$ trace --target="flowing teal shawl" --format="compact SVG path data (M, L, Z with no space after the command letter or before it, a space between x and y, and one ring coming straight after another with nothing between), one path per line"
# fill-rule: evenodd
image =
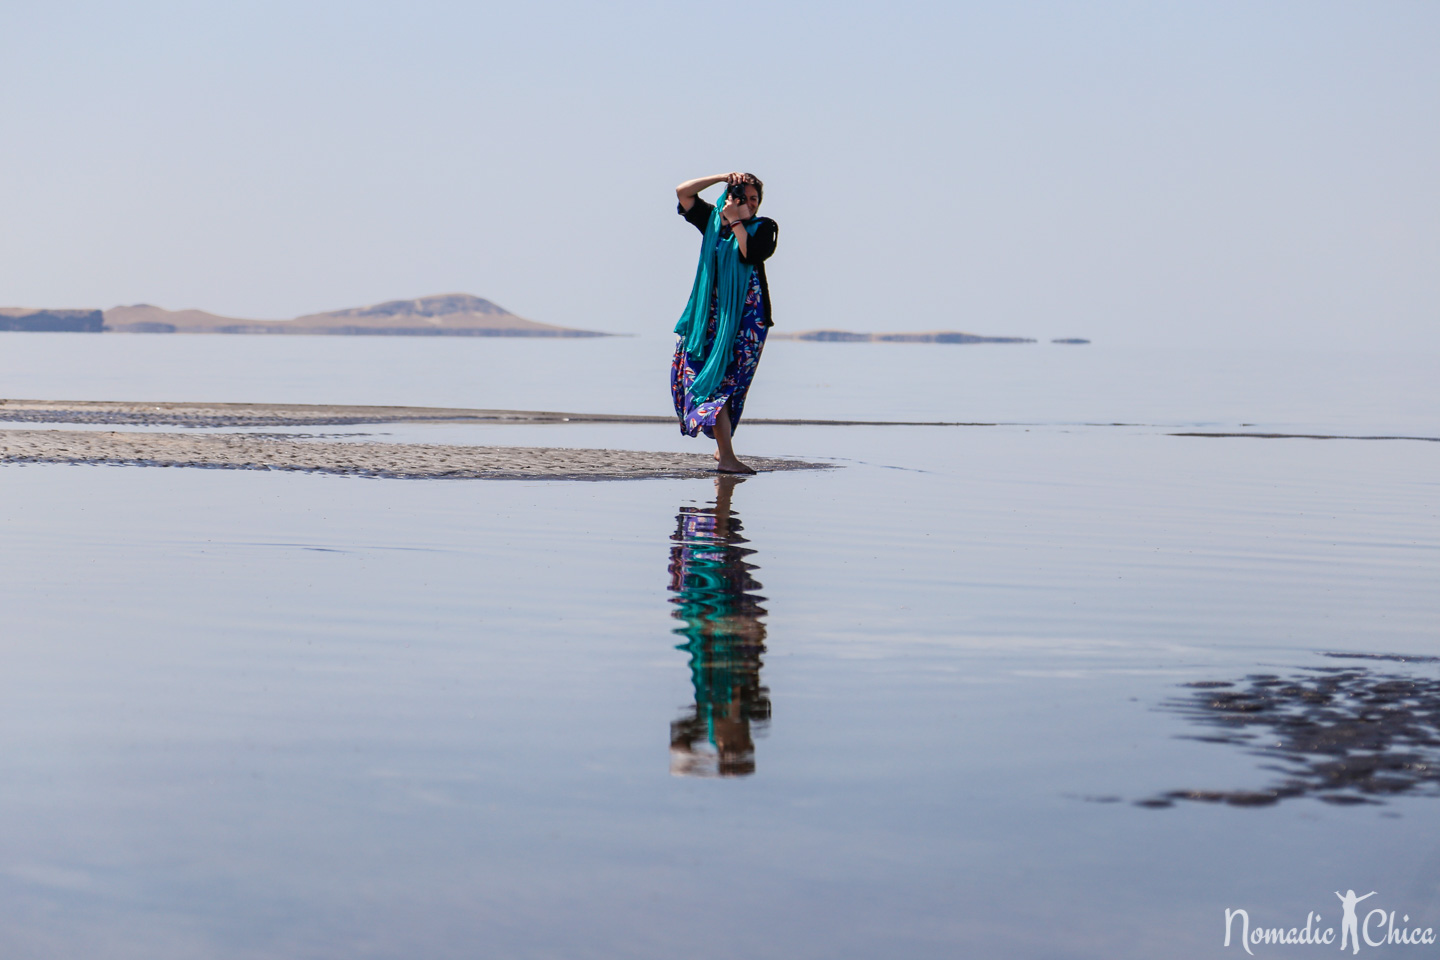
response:
M722 381L733 354L733 348L754 267L740 261L738 243L732 234L721 240L721 213L729 191L728 187L718 198L707 225L692 290L686 308L675 328L675 333L684 338L685 350L692 364L702 364L696 375L691 392L694 402L710 399ZM717 321L714 339L707 356L706 339L712 296L718 299ZM752 221L746 231L753 235L758 222Z

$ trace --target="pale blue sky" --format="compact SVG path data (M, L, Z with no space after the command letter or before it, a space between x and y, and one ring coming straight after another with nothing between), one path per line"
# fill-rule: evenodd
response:
M1424 2L790 3L681 4L270 2L5 3L0 89L0 305L104 306L141 301L266 319L427 293L471 291L539 321L628 332L668 329L685 303L698 237L672 213L676 181L739 167L767 180L765 212L781 222L781 244L770 269L777 321L787 328L936 329L1184 344L1239 337L1277 344L1302 338L1440 344L1440 3Z

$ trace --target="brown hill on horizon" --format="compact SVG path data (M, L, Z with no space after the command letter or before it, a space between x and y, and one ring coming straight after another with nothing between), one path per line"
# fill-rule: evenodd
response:
M147 304L114 307L104 312L105 330L116 332L149 333L213 333L246 334L518 336L569 337L605 336L609 334L541 323L522 318L485 299L458 292L300 316L292 320L256 320L225 317L194 309L173 311Z
M284 323L288 321L260 321L225 317L194 309L173 311L149 304L138 304L129 306L119 306L103 311L105 330L109 332L171 333L176 332L236 332L231 328Z

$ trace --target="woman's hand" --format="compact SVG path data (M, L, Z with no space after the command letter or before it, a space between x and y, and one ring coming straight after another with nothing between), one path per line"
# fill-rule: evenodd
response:
M730 229L738 245L739 251L742 257L747 256L747 249L748 233L744 226L744 222L750 218L752 211L748 204L737 202L735 198L730 198L721 212L721 217L724 225Z
M732 172L726 176L728 192L726 205L722 213L727 221L740 220L747 220L754 215L754 211L744 199L748 192L746 188L754 183L754 178L747 174L738 172Z
M753 213L748 204L738 201L738 197L730 196L721 212L722 218L726 223L747 220L751 217Z

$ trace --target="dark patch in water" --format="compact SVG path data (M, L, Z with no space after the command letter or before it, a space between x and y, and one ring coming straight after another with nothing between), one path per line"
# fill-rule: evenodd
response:
M1340 435L1294 434L1247 432L1193 432L1172 432L1169 436L1184 437L1284 439L1303 439L1326 440L1332 439L1353 440L1400 440L1440 442L1440 437L1385 435Z
M1080 795L1066 794L1067 799L1076 799L1083 802L1103 804L1122 803L1122 797L1113 795Z
M1180 715L1209 731L1184 738L1238 746L1271 762L1263 768L1280 774L1279 782L1260 790L1178 790L1137 801L1138 807L1163 808L1185 801L1249 807L1272 806L1287 798L1310 797L1332 805L1377 805L1390 795L1440 796L1440 679L1382 673L1360 666L1347 668L1317 668L1287 677L1270 674L1251 674L1242 681L1203 681L1186 684L1194 693L1162 702L1161 708ZM1406 662L1438 662L1440 658L1376 654L1336 654L1327 657Z
M1420 663L1435 663L1440 662L1440 657L1420 655L1378 654L1370 653L1357 653L1327 652L1322 655L1331 658Z

